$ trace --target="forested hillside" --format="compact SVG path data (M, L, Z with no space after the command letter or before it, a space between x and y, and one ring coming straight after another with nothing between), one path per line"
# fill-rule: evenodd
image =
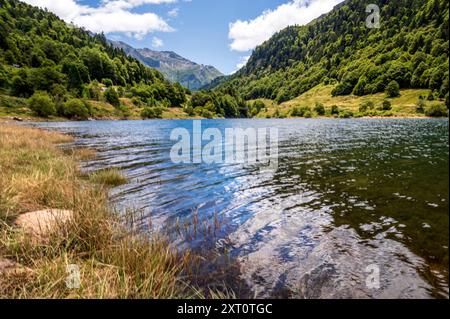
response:
M267 98L280 103L290 100L320 84L336 84L332 94L336 96L353 94L359 96L381 92L392 89L394 94L398 89L415 88L431 89L436 97L448 99L449 59L449 0L379 0L370 2L378 5L381 10L380 28L366 28L366 18L370 14L366 12L367 1L359 0L347 0L328 14L305 26L291 26L278 33L256 49L245 67L225 81L222 79L217 82L219 88L234 88L246 99Z
M103 34L94 35L85 30L69 25L51 13L14 0L0 0L0 87L1 93L22 98L30 98L30 106L39 116L57 115L71 117L86 117L93 111L87 100L104 100L119 109L126 109L119 98L124 97L132 98L135 105L152 108L161 107L181 106L186 100L186 90L178 84L173 85L164 79L161 73L145 66L135 59L127 56L123 51L110 45Z

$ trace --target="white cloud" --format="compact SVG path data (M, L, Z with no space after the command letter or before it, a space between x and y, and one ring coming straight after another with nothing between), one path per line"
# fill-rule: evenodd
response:
M160 47L164 46L164 44L163 40L157 37L153 37L152 40L152 47L156 48L160 48Z
M154 13L136 14L125 11L119 11L117 12L96 12L86 15L82 15L74 18L73 22L77 25L83 26L89 30L97 33L100 32L110 33L115 32L121 32L125 33L128 32L139 38L149 33L157 31L169 32L173 30L165 21Z
M102 4L105 8L106 7L118 9L130 9L141 6L147 4L161 4L174 3L178 1L176 0L102 0Z
M266 10L258 17L252 20L244 21L238 20L229 24L229 37L232 41L230 46L232 50L244 52L253 49L271 37L272 35L290 25L304 25L323 14L332 10L334 6L344 0L291 0L290 2L283 4L272 10Z
M26 3L43 8L45 8L54 13L67 22L73 23L94 32L98 33L102 32L107 33L119 32L140 39L149 33L154 32L169 32L174 30L163 18L152 12L138 13L131 12L130 9L141 6L145 4L152 4L173 3L178 0L103 0L98 8L80 4L75 0L22 0Z
M175 8L171 10L167 13L169 17L175 18L176 17L179 15L179 8Z

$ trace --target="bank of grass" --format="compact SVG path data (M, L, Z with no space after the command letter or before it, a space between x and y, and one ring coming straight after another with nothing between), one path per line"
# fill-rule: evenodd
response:
M0 93L0 118L4 119L14 117L18 117L29 120L39 120L39 118L35 116L28 106L27 100L23 98L19 98L6 95Z
M358 114L360 106L366 102L373 102L375 109L380 108L384 100L388 100L392 106L392 110L388 111L378 111L374 110L372 116L395 117L424 117L424 114L416 113L417 105L421 96L426 99L431 90L424 89L409 89L401 90L401 96L387 99L385 93L381 93L363 96L347 95L349 96L337 96L333 97L331 93L335 85L325 85L321 84L304 93L296 98L278 105L269 101L264 101L267 107L266 111L261 112L257 117L274 117L275 114L279 114L279 117L290 117L292 110L296 107L309 107L312 111L317 103L321 103L325 108L327 112L326 116L330 116L331 107L336 105L343 116L346 113L358 116L367 116L363 114ZM433 105L444 104L444 101L429 101L425 100L426 108Z
M93 173L89 175L89 178L92 183L114 187L116 187L124 184L128 181L126 179L120 171L116 168L108 168L106 169L100 170Z
M225 296L220 292L215 292L193 286L189 276L193 274L198 258L189 252L177 253L162 237L154 236L150 239L132 230L122 216L108 209L107 188L102 185L94 185L82 178L77 166L80 156L92 156L92 152L83 153L62 151L56 144L72 141L70 136L25 127L3 124L0 127L0 256L18 264L23 271L0 273L0 298L183 298ZM14 219L21 214L48 208L72 210L74 214L70 221L62 225L44 242L36 243L14 226ZM77 265L80 270L81 285L79 289L67 289L67 265Z
M131 98L120 98L121 106L117 108L110 104L104 101L89 100L87 101L91 107L92 111L92 118L102 120L120 120L124 119L133 120L142 120L141 113L145 107L133 105ZM27 121L67 121L68 119L56 116L51 116L48 118L40 118L30 110L27 99L10 96L0 92L0 120L17 117ZM162 119L187 119L191 118L181 107L170 107L163 110Z

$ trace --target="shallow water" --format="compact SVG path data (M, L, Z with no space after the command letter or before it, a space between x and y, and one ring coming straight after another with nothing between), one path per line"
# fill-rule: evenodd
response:
M94 170L112 166L121 168L130 180L128 184L113 190L110 197L118 208L133 207L149 218L153 228L162 228L194 220L204 226L202 239L201 225L188 235L185 245L200 246L207 237L218 248L227 250L240 261L243 279L248 283L257 297L265 297L285 291L294 297L315 298L425 298L448 297L448 242L449 232L448 199L449 185L448 164L449 156L448 119L361 119L345 120L307 119L285 120L214 120L202 121L203 128L212 127L223 130L230 127L277 127L279 131L279 169L275 172L263 172L258 165L246 167L240 165L174 164L170 159L170 132L178 126L192 130L192 121L140 121L40 123L36 125L72 133L79 137L75 144L97 148L99 158L83 164L85 170ZM367 287L366 281L374 266L379 268L380 288Z

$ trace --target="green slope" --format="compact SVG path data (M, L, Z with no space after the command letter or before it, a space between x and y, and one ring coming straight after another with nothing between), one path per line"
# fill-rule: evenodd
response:
M93 100L112 104L120 114L126 115L134 112L128 105L122 102L121 98L134 99L132 106L154 108L181 107L186 101L186 90L178 84L170 84L159 71L145 66L135 58L127 56L125 52L110 45L103 34L94 35L89 32L66 23L51 13L15 0L0 0L0 94L24 98L37 94L40 101L46 100L48 115L84 118L92 115L93 105L82 104L81 101ZM41 113L38 108L35 113Z
M424 108L427 109L432 106L439 106L443 103L437 100L429 101L425 99L431 91L427 89L403 89L398 97L387 99L384 93L379 93L362 96L349 95L343 96L332 96L332 92L336 85L325 85L321 84L289 101L277 105L269 100L264 101L266 105L266 109L257 116L260 117L274 117L278 111L280 117L295 117L295 108L306 108L311 110L311 116L319 116L314 110L317 104L323 105L326 113L322 116L337 116L345 114L352 114L355 116L383 116L406 117L423 117L425 114L417 112L417 105L421 96L423 98ZM383 102L387 100L391 105L391 110L387 111L382 110ZM362 105L371 105L366 103L371 103L372 107L364 112L359 111ZM331 115L331 110L333 106L337 107L338 113Z
M320 84L337 84L332 95L360 95L374 94L385 91L386 85L392 81L397 81L401 88L432 89L439 98L448 97L449 59L449 36L448 32L449 6L448 0L380 0L371 2L379 5L381 9L381 28L366 28L365 22L368 15L366 11L367 1L357 0L348 0L326 15L306 26L291 26L281 31L260 46L256 48L246 66L233 76L216 82L219 89L234 88L246 99L267 98L281 103L292 99Z

